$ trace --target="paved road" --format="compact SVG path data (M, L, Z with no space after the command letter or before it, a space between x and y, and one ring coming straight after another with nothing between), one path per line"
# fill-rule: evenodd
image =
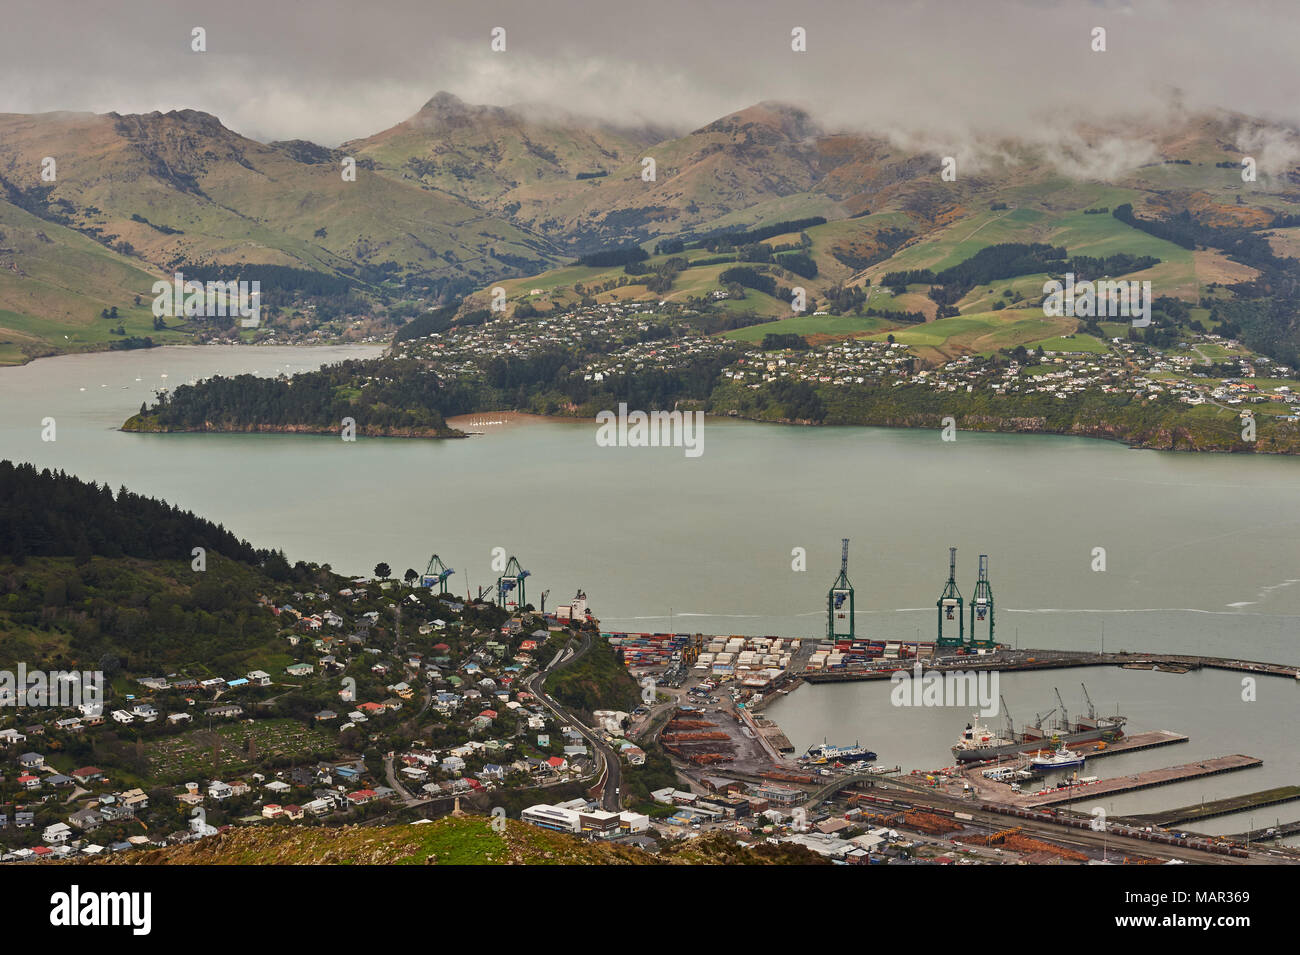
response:
M581 658L591 647L593 638L590 632L583 632L579 638L579 644L575 650L571 644L558 654L553 662L527 681L530 692L559 719L573 725L590 744L596 757L598 771L603 782L601 805L607 811L618 812L621 808L621 768L619 756L600 737L597 733L586 726L544 691L543 686L546 677L553 671Z

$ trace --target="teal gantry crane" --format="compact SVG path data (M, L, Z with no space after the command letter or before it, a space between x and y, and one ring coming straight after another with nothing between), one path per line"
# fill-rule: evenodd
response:
M849 539L842 539L842 557L840 574L828 592L827 638L831 641L839 639L854 640L854 590L847 577L847 571Z
M498 604L501 608L510 610L523 609L526 605L525 580L531 573L523 569L515 557L511 556L502 575L497 582Z
M938 624L936 646L947 647L961 647L965 645L965 621L963 615L963 599L957 587L955 579L956 547L950 547L950 574L942 594L936 603ZM950 627L948 637L944 633L944 622L956 619L958 626L957 636L952 636Z
M420 582L422 587L436 589L440 593L445 592L447 579L456 572L444 564L438 555L434 554L430 559Z
M996 647L994 623L994 597L988 578L988 555L979 555L979 578L970 602L970 638L972 647L991 648ZM986 635L982 638L978 635L985 627L976 628L979 623L986 623Z

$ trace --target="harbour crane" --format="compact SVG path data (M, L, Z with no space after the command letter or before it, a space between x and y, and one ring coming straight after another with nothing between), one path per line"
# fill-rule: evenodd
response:
M1015 735L1012 717L1005 701L1005 697L1001 694L999 698L1006 721L1007 731L1007 738L1014 741Z
M936 646L951 647L961 647L965 645L965 621L963 615L963 599L957 587L955 580L956 547L950 547L950 574L944 589L936 604L937 610L938 629ZM958 624L958 632L956 636L944 636L944 625L945 619L949 621L956 620Z
M979 555L979 577L970 603L970 634L972 645L977 647L990 648L995 647L994 597L988 577L988 555ZM977 623L987 623L987 635L982 639L977 637Z
M1046 714L1036 715L1036 720L1033 725L1042 733L1044 721L1051 717L1056 712L1056 708L1051 709Z
M1054 691L1058 702L1061 714L1062 722L1067 733L1070 731L1070 723L1067 710L1058 689L1054 687Z
M1081 682L1081 686L1088 709L1089 717L1091 721L1095 722L1097 718L1096 713L1095 706L1086 687L1086 685Z
M434 554L429 561L425 572L420 581L422 587L429 588L437 588L439 593L446 590L446 580L456 572L445 565L438 555Z
M842 556L840 573L828 593L827 639L831 641L847 639L853 641L855 632L854 609L854 590L847 576L849 539L845 538L842 542Z
M525 580L531 573L523 569L515 557L511 556L508 561L504 572L497 582L498 604L502 609L521 609L526 606Z

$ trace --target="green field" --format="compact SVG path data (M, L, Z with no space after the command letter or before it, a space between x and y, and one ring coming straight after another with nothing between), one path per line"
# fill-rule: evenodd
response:
M884 319L848 315L844 316L799 315L776 321L729 331L724 338L758 344L766 334L835 335L858 335L877 332L883 329L893 327Z
M1091 354L1106 354L1110 351L1108 345L1095 337L1084 333L1078 333L1068 336L1056 337L1039 341L1036 345L1048 352L1083 352Z
M1022 344L1029 345L1073 331L1077 320L1070 318L1045 318L1035 309L1006 309L1001 311L974 315L964 315L901 328L892 333L896 342L911 346L934 348L948 356L960 353L988 354ZM885 340L886 334L878 333L870 337L874 340Z
M888 272L918 269L939 271L964 261L988 245L1009 242L1041 242L1065 247L1069 255L1107 256L1122 252L1137 256L1150 255L1162 260L1159 265L1129 277L1153 282L1153 295L1176 294L1197 284L1192 251L1127 226L1108 214L1085 214L1083 209L1104 206L1112 208L1138 195L1127 190L1098 188L1090 191L1080 190L1078 209L1056 214L1025 207L998 211L986 210L967 217L867 271L875 281ZM1034 301L1042 296L1042 275L995 283L997 293L1012 284ZM983 306L973 291L970 306Z

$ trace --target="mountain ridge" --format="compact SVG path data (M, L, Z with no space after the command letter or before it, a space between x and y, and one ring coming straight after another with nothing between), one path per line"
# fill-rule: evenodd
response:
M1065 139L971 144L957 158L956 181L940 179L942 155L923 142L826 126L804 107L777 100L761 101L683 133L612 124L550 108L477 105L440 90L410 118L334 149L304 140L258 142L227 128L216 115L192 108L147 112L0 114L0 345L0 362L116 344L109 334L167 343L205 334L195 323L158 328L148 307L151 282L179 270L280 268L341 278L355 291L328 302L330 315L362 314L390 330L425 307L499 284L513 288L598 249L817 216L830 220L816 251L824 285L855 283L888 270L882 262L926 245L941 252L953 231L992 242L1016 225L1016 240L1050 241L1054 225L1098 196L1129 202L1143 215L1168 216L1190 207L1209 221L1263 227L1279 213L1300 209L1300 153L1293 128L1237 113L1173 114L1125 140L1122 129L1082 124ZM308 293L291 287L273 301L301 328L321 324ZM1260 145L1261 180L1247 188L1239 177L1240 145ZM1179 294L1193 294L1193 283L1185 272L1170 283ZM40 175L46 156L57 161L57 176L47 183ZM356 182L345 181L341 168L348 157L356 161ZM1202 285L1224 271L1205 267L1195 279ZM989 208L1012 210L990 226ZM115 325L95 321L116 308Z

